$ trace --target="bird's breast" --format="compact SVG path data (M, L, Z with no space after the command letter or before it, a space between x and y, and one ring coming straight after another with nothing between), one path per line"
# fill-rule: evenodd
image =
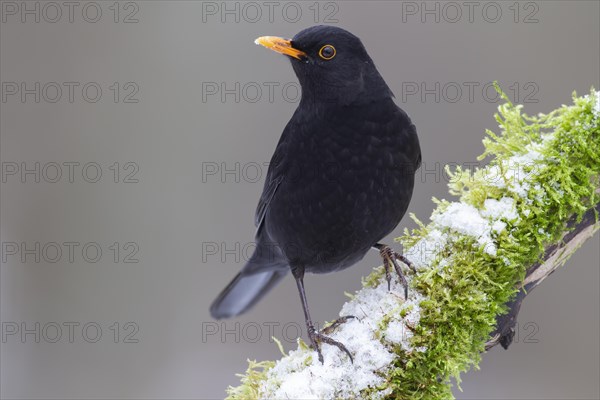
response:
M402 163L406 158L403 153L401 136L390 132L381 132L376 124L363 124L362 126L340 125L334 127L323 126L312 134L293 138L287 158L288 165L286 175L273 199L267 216L269 229L274 239L303 252L302 257L307 260L327 253L329 258L337 261L330 264L332 269L350 265L360 259L369 247L388 233L396 226L404 214L412 193L413 175L404 173Z

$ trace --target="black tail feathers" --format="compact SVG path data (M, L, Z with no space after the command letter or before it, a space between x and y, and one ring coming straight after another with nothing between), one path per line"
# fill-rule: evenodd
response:
M253 306L279 282L286 274L286 270L269 270L261 272L249 274L244 274L244 270L239 273L219 295L210 307L210 312L213 318L218 319L227 318L239 315L247 311Z

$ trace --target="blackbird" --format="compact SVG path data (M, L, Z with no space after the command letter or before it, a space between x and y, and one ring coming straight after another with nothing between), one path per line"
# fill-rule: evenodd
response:
M393 230L403 218L412 196L415 171L420 167L421 153L415 126L405 112L395 105L392 92L378 71L359 38L342 28L320 25L300 31L292 40L269 36L258 38L255 42L288 57L301 86L302 94L298 107L283 132L271 160L264 187L256 212L256 249L248 262L211 305L210 314L217 319L236 316L249 310L291 270L298 287L311 343L322 363L321 343L333 344L353 358L343 344L325 335L352 316L341 318L325 330L317 331L311 320L303 283L304 272L326 273L345 269L358 262L372 248L378 250L383 258L389 290L392 266L397 273L407 296L408 286L397 259L415 270L408 260L379 241Z

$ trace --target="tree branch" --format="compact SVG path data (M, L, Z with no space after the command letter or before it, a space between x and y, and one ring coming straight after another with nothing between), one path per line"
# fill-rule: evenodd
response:
M299 339L298 348L286 354L278 361L251 362L240 386L228 388L229 399L282 398L348 398L443 399L452 398L452 377L460 384L460 374L478 363L482 352L499 343L506 348L512 341L517 315L525 296L561 265L600 228L600 92L573 98L574 105L562 107L546 115L529 116L521 112L522 106L514 104L498 89L506 103L500 106L496 119L501 129L500 136L488 131L484 140L485 152L480 158L489 157L489 166L470 171L459 168L448 172L451 178L450 193L459 196L459 201L433 200L438 204L427 225L415 219L420 227L398 239L406 250L405 254L417 268L417 273L408 277L410 286L409 298L405 301L402 287L396 283L388 290L382 266L377 268L363 281L363 286L343 307L339 315L353 315L358 317L338 327L330 337L345 344L354 357L354 363L335 347L323 345L324 364L319 363L314 351Z
M498 344L507 350L514 338L518 314L523 301L528 294L559 267L563 265L571 254L575 251L600 228L600 223L597 219L597 215L600 214L600 203L593 208L587 211L579 223L574 217L569 221L567 231L562 240L558 243L550 245L545 252L544 261L535 264L528 269L524 281L520 284L520 288L515 298L507 304L509 311L497 317L497 325L486 345L486 351Z

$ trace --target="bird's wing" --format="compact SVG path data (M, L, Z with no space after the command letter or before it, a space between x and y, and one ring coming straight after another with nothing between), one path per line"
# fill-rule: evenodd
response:
M274 178L265 182L265 186L257 207L255 215L255 224L258 230L263 222L270 202L274 195L279 185L283 179L282 175Z
M412 174L413 174L420 168L422 160L422 155L415 125L413 123L405 111L396 106L396 114L394 120L393 119L394 130L404 137L403 143L404 147L403 152L405 160L404 161L410 169Z
M258 203L255 215L255 225L260 232L268 207L278 188L285 176L287 161L286 155L288 150L289 139L297 125L293 116L285 128L283 132L270 162L262 194Z

